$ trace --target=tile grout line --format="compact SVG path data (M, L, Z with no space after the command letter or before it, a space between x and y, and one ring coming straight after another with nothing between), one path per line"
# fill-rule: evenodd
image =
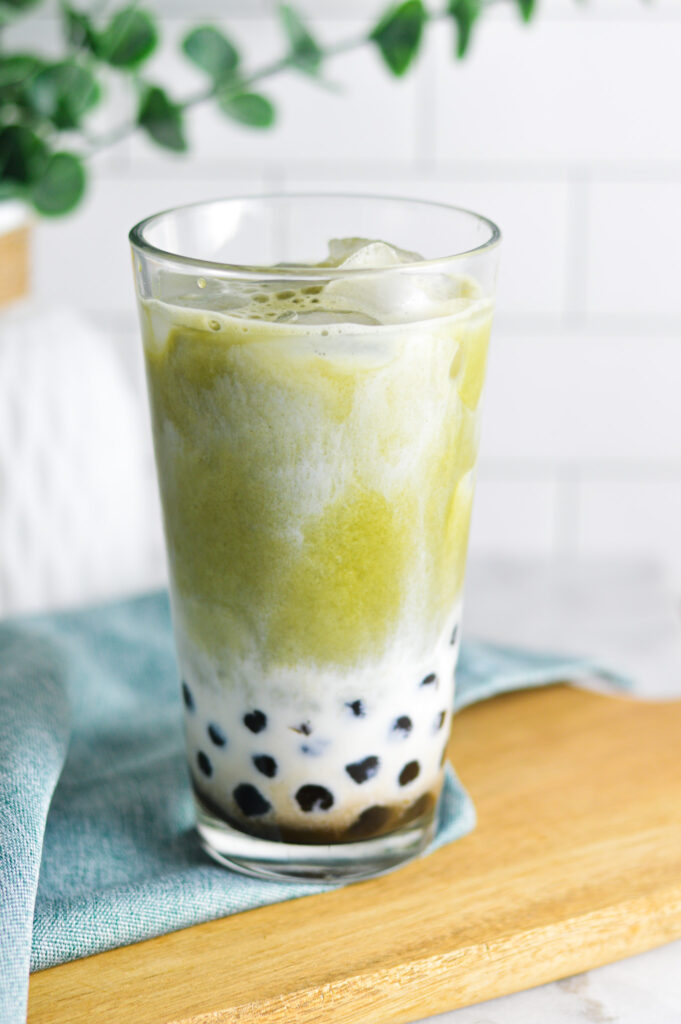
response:
M287 159L287 170L292 176L373 177L385 180L420 179L436 182L448 182L455 176L461 180L470 179L491 184L533 184L538 182L559 183L566 181L609 184L630 184L678 183L681 175L681 164L678 160L666 162L653 161L636 165L631 161L622 160L600 166L598 161L587 160L577 163L558 159L554 161L530 160L515 161L481 158L472 160L440 158L431 153L422 160L413 155L384 159L376 157L360 158L319 159L313 156ZM227 160L215 155L193 159L192 174L199 178L226 174L235 176L280 166L281 156L246 157L242 160ZM160 163L142 155L136 159L136 175L143 179L170 176L165 169L170 166L167 161ZM100 167L99 176L116 178L120 175L110 168Z
M589 197L590 177L583 171L573 169L569 176L568 211L563 322L566 329L583 330L587 323L588 287L589 263L588 259L589 245Z
M681 161L639 163L623 160L601 166L596 159L578 162L530 160L515 161L482 158L470 160L463 159L439 158L431 151L422 156L415 154L384 159L378 157L360 158L319 159L313 156L286 159L286 168L291 177L366 177L389 181L407 180L446 183L455 178L462 180L473 179L479 183L507 185L544 183L635 184L678 183L681 178ZM266 172L281 167L281 156L246 157L242 160L226 160L216 155L193 158L191 175L200 179L215 176L241 177L245 174ZM135 161L135 175L144 181L173 176L171 163L140 155ZM121 176L119 165L100 166L98 178L118 180ZM425 118L422 145L427 150L432 149L432 140L428 139L433 129ZM427 88L418 82L419 92Z
M580 479L578 469L574 464L557 470L554 476L553 544L553 555L556 560L575 555L579 547L580 503Z
M427 51L421 54L415 85L415 99L412 130L413 136L412 162L414 167L427 173L428 168L436 162L436 124L438 95L435 69L437 58L436 39L428 39L429 44L434 52L432 56ZM433 33L444 26L432 26Z
M548 457L533 457L527 458L507 456L486 458L483 454L478 465L478 478L489 481L520 483L557 481L566 470L579 478L580 485L589 482L634 483L673 483L681 481L681 460L664 458L602 458L589 461L575 457L563 465Z

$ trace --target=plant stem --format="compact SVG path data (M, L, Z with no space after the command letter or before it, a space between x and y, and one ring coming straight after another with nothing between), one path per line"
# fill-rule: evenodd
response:
M296 67L295 61L289 56L284 56L264 65L239 80L230 88L218 85L214 85L182 100L178 104L183 111L214 98L218 95L226 97L237 94L266 79L274 77L289 68ZM124 139L135 132L138 126L132 121L126 121L111 132L98 138L89 139L90 149L86 155L88 158ZM372 41L368 35L354 36L328 47L322 49L322 60L325 61L358 49ZM448 12L444 10L428 14L428 22L434 22L442 20L448 16Z

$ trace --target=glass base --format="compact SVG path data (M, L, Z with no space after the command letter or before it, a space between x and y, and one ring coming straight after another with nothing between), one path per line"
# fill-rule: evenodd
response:
M316 882L341 883L369 879L392 871L422 854L435 836L437 818L437 807L427 820L420 819L390 834L356 842L315 845L296 844L262 839L242 832L212 815L196 798L197 827L202 845L208 854L220 864L248 876L280 881L301 880Z

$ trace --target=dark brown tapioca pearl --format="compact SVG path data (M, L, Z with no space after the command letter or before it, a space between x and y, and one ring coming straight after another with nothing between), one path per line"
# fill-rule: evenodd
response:
M210 722L207 728L208 735L215 746L220 747L224 747L227 742L227 737L221 728L217 724Z
M454 646L456 642L458 634L458 624L456 624L453 629L450 639L450 645Z
M383 830L390 820L392 813L390 808L380 805L372 805L364 810L355 821L347 830L348 837L363 838L373 835Z
M442 728L445 722L446 718L446 710L441 710L436 716L433 725L433 732L435 733L439 732Z
M366 714L365 706L361 698L353 701L345 703L345 706L351 710L354 717L364 717Z
M435 797L432 793L428 792L423 794L407 807L401 816L400 823L405 824L428 815L432 814L436 802Z
M195 711L195 702L191 690L184 679L182 682L182 691L183 703L188 711Z
M333 806L334 800L332 793L323 786L315 784L307 784L300 787L294 796L301 809L306 813L318 810L328 810Z
M362 784L375 776L378 771L380 762L378 757L371 755L360 761L346 765L345 770L357 784Z
M438 678L435 673L431 673L424 677L421 682L420 687L434 686L437 689L438 683Z
M253 733L256 734L261 732L266 728L267 722L267 716L261 711L256 709L244 715L243 720L244 725Z
M415 780L418 776L420 772L420 766L418 761L409 761L403 768L399 776L399 782L400 786L405 786Z
M391 732L405 739L411 732L413 728L413 722L409 716L404 715L397 718L393 724Z
M299 734L307 736L311 735L312 731L312 727L309 721L305 721L295 726L290 726L291 730Z
M213 767L211 762L207 755L201 749L197 754L197 761L200 771L208 778L212 777L213 773Z
M233 792L233 796L236 803L243 814L248 817L252 817L262 815L266 813L271 809L271 805L255 786L247 783L242 783L237 786Z
M265 754L254 755L252 759L257 770L268 778L272 778L276 776L277 772L277 764L274 758Z

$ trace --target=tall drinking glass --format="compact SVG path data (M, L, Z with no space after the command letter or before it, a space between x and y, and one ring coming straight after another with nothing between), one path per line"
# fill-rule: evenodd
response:
M433 837L450 722L483 380L491 321L499 232L491 221L462 209L426 202L358 196L294 195L219 200L163 212L142 222L130 232L169 564L171 601L183 699L189 765L201 841L216 859L243 871L276 878L354 879L381 873L421 853Z

